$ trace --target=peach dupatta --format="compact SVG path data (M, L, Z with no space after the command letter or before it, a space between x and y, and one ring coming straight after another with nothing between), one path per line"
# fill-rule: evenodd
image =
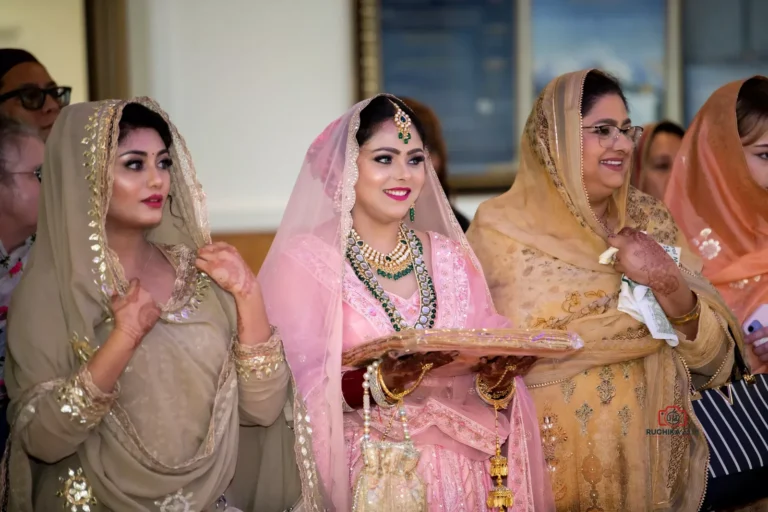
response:
M768 304L768 191L758 186L749 173L737 127L736 104L741 87L746 80L731 82L715 91L698 113L687 132L673 168L665 199L680 228L705 259L703 272L718 289L741 323L761 304Z

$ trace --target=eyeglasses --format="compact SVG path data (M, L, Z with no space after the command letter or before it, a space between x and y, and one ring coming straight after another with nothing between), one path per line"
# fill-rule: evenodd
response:
M620 134L625 136L633 145L637 144L641 137L643 132L643 128L638 126L632 126L623 129L613 125L599 125L595 126L586 126L581 128L589 130L598 136L598 139L601 146L608 149L614 147Z
M0 104L17 96L20 100L22 107L30 111L40 110L44 105L48 95L62 108L70 104L72 87L60 87L60 86L43 89L38 87L32 87L28 86L0 95Z

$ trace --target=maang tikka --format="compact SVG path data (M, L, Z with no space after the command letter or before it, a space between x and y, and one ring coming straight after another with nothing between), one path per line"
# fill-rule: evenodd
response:
M393 119L398 129L399 133L398 137L407 145L411 137L410 127L412 123L409 115L404 112L401 107L394 102L390 100L396 111L395 115Z

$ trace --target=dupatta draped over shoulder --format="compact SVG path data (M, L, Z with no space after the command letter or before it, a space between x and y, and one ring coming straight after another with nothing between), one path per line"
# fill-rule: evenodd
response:
M359 456L362 422L360 411L344 413L341 382L343 349L395 332L382 307L352 271L345 257L355 201L359 148L356 137L360 124L360 113L372 99L361 102L328 126L309 148L274 243L259 275L270 319L282 333L286 357L295 380L294 407L297 442L296 452L301 470L304 504L309 511L347 511L353 509L352 483L362 461ZM411 434L424 459L436 462L416 470L444 475L437 491L427 489L430 510L442 509L443 504L485 510L485 485L489 480L486 464L495 447L492 410L473 394L472 375L437 382L428 376L416 392L406 400ZM508 326L508 321L495 313L483 275L444 194L428 157L425 183L415 204L416 220L408 226L429 237L437 302L436 327L471 328ZM510 444L510 486L516 493L515 511L552 510L551 497L532 403L520 380L518 393L508 413L500 417L500 431ZM399 310L412 326L412 319L423 313L408 300L392 296ZM371 423L375 433L385 429L389 413L384 412ZM392 437L400 438L399 426L394 426ZM463 500L473 488L472 503Z
M750 175L737 127L736 106L739 92L745 80L730 83L715 91L697 114L686 134L674 164L665 199L682 231L704 260L703 273L718 289L741 322L745 321L759 305L768 304L768 203L768 191L760 187ZM765 76L755 79L768 80Z
M25 512L65 508L75 511L134 511L207 510L226 492L231 505L248 510L255 499L261 510L282 510L299 497L296 485L292 499L282 486L296 473L292 458L273 450L264 482L257 483L264 451L248 437L254 435L276 447L292 444L287 423L278 419L287 398L288 369L281 364L271 377L239 382L230 351L236 329L235 300L194 267L195 252L210 241L205 199L184 141L161 108L151 100L142 98L130 101L107 101L74 105L62 110L47 144L37 238L25 276L14 294L9 322L9 354L6 381L11 399L11 441L5 456L3 492L9 510ZM110 304L112 292L124 293L127 287L122 267L106 241L105 224L112 188L111 164L115 161L121 114L127 103L139 103L163 117L172 132L171 200L167 201L161 223L146 234L176 268L176 283L170 301L162 307L161 319L144 338L120 378L114 394L104 394L92 383L86 362L107 339L114 325ZM241 425L267 425L271 428L251 427L243 438L255 451L237 461ZM228 490L233 485L247 489L245 498L235 498ZM252 479L246 485L234 478L236 467ZM263 349L279 351L279 339L273 338Z
M541 93L528 120L521 143L520 166L513 186L508 192L481 205L467 236L482 264L497 308L521 327L548 328L570 330L584 337L585 348L567 360L554 363L538 362L525 379L536 404L542 426L545 456L551 472L557 510L697 510L704 493L708 452L705 437L693 415L689 391L691 384L688 367L698 381L714 383L727 379L732 361L726 329L734 320L712 286L698 272L700 266L663 204L631 187L628 180L613 194L610 210L618 215L619 228L628 226L645 231L658 242L682 247L683 276L700 298L703 307L697 340L688 340L681 334L677 349L651 337L646 327L617 309L620 276L611 265L599 265L598 258L609 246L596 216L590 206L582 174L582 121L580 112L585 70L557 77ZM690 436L648 435L661 426L659 412L671 407L689 417Z

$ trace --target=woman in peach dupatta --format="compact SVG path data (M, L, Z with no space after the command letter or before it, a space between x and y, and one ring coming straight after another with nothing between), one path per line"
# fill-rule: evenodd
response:
M519 327L567 329L582 336L586 347L569 359L555 363L539 361L525 378L539 415L544 449L558 511L697 511L704 499L708 452L706 440L693 413L689 391L693 381L711 385L727 379L732 363L731 343L725 332L731 317L715 291L697 272L698 264L664 206L659 201L630 187L628 171L637 129L630 126L619 83L598 71L581 71L557 77L541 93L528 120L521 143L520 166L512 190L481 205L467 236L483 267L496 307ZM668 269L679 291L697 294L700 309L697 322L687 321L679 327L677 347L653 338L645 325L617 309L621 275L629 272L627 259L660 250L657 242L682 248L682 275L669 259L651 265ZM691 435L655 435L658 429L678 426L686 416ZM621 246L615 266L599 264L599 256L612 245ZM626 252L627 239L641 241L641 245ZM588 187L588 170L598 177L596 186ZM655 290L658 283L646 283Z
M687 133L675 164L666 197L667 204L683 232L704 259L703 272L717 288L742 324L762 305L768 304L768 77L757 76L747 80L732 82L715 91L698 113ZM754 373L765 373L768 369L768 342L746 353ZM768 336L768 329L764 328L750 334L744 341L751 345Z
M419 453L415 472L426 488L420 491L398 488L396 492L352 492L364 462L361 444L363 433L363 370L342 367L342 352L371 340L395 333L395 323L401 329L430 327L429 317L432 305L434 328L507 328L509 321L495 313L484 277L443 192L423 143L424 130L410 108L394 96L380 95L357 104L323 131L310 146L276 237L259 276L270 321L280 330L294 379L294 407L298 458L306 510L347 512L353 510L378 511L486 511L486 494L492 486L488 460L496 451L495 412L476 395L472 374L449 377L428 374L414 392L405 399L410 437ZM516 497L511 511L550 512L553 505L532 403L520 377L516 377L518 392L507 411L499 414L498 430L510 461L507 483ZM400 278L383 277L364 255L374 250L394 253L402 245L425 249L412 260L414 267ZM372 440L387 437L401 444L405 433L398 421L391 422L393 409L377 399L370 424ZM365 261L367 280L347 260L358 246L356 261ZM402 359L381 375L385 380L410 363ZM396 466L415 464L412 451L404 451ZM410 388L414 379L402 379L393 389Z

